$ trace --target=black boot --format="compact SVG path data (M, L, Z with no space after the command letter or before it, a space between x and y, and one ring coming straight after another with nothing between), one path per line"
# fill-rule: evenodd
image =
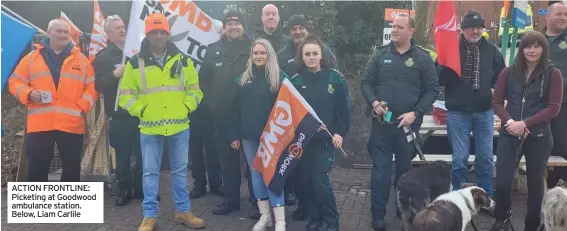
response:
M132 190L125 190L121 189L118 194L115 200L115 206L124 206L130 203L132 199Z
M292 193L287 193L285 196L285 200L286 206L292 206L296 204L297 202L297 200L294 194Z
M380 231L386 231L386 221L385 223L384 219L374 219L372 222L372 226L373 230Z
M228 203L224 201L217 205L216 205L213 211L213 214L218 215L226 215L229 213L240 209L240 205L238 204L233 205L229 204Z
M526 220L525 223L525 227L524 231L539 231L540 229L541 220L539 218L535 218L531 220Z
M135 199L142 199L144 198L143 191L140 189L138 189L134 188L132 193L132 197Z
M496 220L495 222L490 229L490 231L508 231L511 225L511 222L509 217L508 219L507 219L503 221Z
M328 225L327 224L326 231L339 231L339 226L337 225L332 226Z
M293 220L297 221L301 221L307 218L307 212L303 210L301 206L298 206L296 210L293 213Z
M205 196L206 192L206 188L196 187L190 192L189 197L191 199L197 199L202 197Z
M222 186L218 186L216 187L210 187L210 191L211 193L221 197L225 196L224 195L224 187Z
M314 218L312 217L308 223L306 227L306 230L309 231L318 231L321 226L322 228L323 222L321 218Z
M252 205L251 207L248 215L250 219L258 220L261 216L261 214L258 207L257 203L252 203Z

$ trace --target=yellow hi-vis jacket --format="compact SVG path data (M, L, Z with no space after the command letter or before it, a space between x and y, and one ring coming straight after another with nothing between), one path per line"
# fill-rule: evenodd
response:
M169 136L174 135L189 128L189 114L197 108L203 96L199 86L197 73L190 58L180 52L172 42L168 42L168 46L163 69L151 56L147 42L145 47L143 42L141 52L130 59L126 66L120 87L119 106L125 109L133 116L139 117L140 121L139 127L141 134Z

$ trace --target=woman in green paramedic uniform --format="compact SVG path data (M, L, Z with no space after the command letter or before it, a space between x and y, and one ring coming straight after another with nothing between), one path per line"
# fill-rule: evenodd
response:
M348 92L344 77L337 70L326 68L322 46L322 42L314 36L309 36L298 49L299 51L296 57L298 72L290 79L294 86L314 110L323 123L321 128L304 148L304 154L297 167L294 171L301 171L301 175L305 176L303 180L301 190L305 190L306 199L309 203L308 212L311 218L307 226L307 230L318 230L325 222L327 231L339 231L339 216L331 183L328 174L335 160L334 149L342 147L344 136L348 133L350 125Z

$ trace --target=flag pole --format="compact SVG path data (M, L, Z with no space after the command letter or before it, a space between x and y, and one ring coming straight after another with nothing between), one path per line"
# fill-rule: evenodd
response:
M345 151L344 151L342 147L339 147L345 157L349 157L348 156ZM331 139L333 136L327 129L326 127L324 130L328 132L327 133L330 135Z
M119 80L116 96L115 101L114 111L117 111L118 109L119 100L120 92L120 86L122 81L123 75ZM126 55L123 55L122 59L121 64L124 64L125 63Z

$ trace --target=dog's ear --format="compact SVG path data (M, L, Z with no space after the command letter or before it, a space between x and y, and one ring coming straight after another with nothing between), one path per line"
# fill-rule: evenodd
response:
M567 184L563 179L559 179L559 180L556 186L563 187L561 188L566 188L567 190Z
M465 189L464 188L476 186L474 183L465 183L461 184L460 190L461 189Z
M483 190L478 188L473 188L471 191L472 196L474 200L476 207L489 207L491 203L487 193Z

